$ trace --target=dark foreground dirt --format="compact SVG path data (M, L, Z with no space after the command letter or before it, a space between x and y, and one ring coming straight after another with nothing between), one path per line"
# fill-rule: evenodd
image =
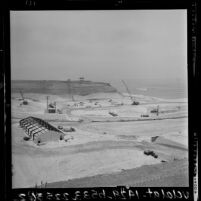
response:
M50 188L60 188L95 187L102 187L121 186L125 186L125 185L137 187L188 187L189 185L188 180L189 182L188 175L188 159L181 159L183 160L178 160L170 162L165 162L160 164L152 165L147 166L147 165L138 168L127 170L123 170L118 173L98 175L90 177L86 177L78 179L75 179L67 181L56 182L52 183L48 183L45 187Z

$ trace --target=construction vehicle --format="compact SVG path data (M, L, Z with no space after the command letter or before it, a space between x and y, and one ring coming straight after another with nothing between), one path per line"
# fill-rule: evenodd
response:
M75 132L76 131L75 128L72 127L68 128L64 128L64 127L60 125L57 127L60 131L61 130L64 132Z
M62 114L62 110L58 109L57 108L57 113L60 114Z
M158 104L157 108L151 110L150 112L152 113L156 113L157 117L159 114L159 106Z
M28 101L26 100L25 99L21 90L20 89L20 94L22 98L19 100L22 100L22 103L20 105L24 104L22 105L28 105Z
M108 112L111 116L116 117L114 116L118 116L119 115L113 112Z
M141 117L149 117L149 115L147 114L141 114Z
M124 80L121 80L127 91L132 102L131 106L132 105L139 105L140 103L134 99L134 98L131 94L130 90L129 90L127 85Z
M60 125L59 124L57 128L60 130L63 130L63 126Z
M154 157L154 158L158 158L158 155L153 151L149 150L145 150L144 153L144 154L149 156L150 155Z
M47 113L56 113L57 109L56 111L56 102L50 103L48 102L49 100L49 96L47 96L47 109Z

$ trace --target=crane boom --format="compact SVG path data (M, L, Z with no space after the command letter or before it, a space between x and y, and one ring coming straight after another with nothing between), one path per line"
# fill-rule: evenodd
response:
M75 103L75 101L72 91L71 85L71 81L69 80L68 79L68 84L69 94L71 95L72 101L74 101Z
M23 101L24 99L24 97L22 91L20 89L20 93L21 95Z
M28 101L26 100L25 99L23 95L23 92L21 90L19 91L22 98L22 103L20 104L27 105L28 105Z
M125 82L124 80L121 80L125 87L128 93L131 100L132 102L133 100L133 98L129 89L128 88L128 87Z
M124 80L121 80L125 87L127 91L132 102L132 105L139 105L139 103L137 100L136 102L133 96L132 96L130 91L127 85Z

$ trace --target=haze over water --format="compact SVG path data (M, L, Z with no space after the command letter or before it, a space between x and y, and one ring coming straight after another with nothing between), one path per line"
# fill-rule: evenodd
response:
M129 89L132 94L139 94L147 96L151 96L160 98L171 99L178 99L187 98L188 96L188 88L187 81L183 80L173 80L153 79L125 79L126 84L127 84ZM121 92L127 93L127 92L120 79L119 81L115 80L110 83L115 87Z

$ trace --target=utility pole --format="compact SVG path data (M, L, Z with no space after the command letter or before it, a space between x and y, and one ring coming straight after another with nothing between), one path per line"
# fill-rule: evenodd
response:
M159 104L157 107L157 117L159 114Z
M70 97L71 95L72 101L75 101L75 99L74 99L71 87L71 80L69 78L67 81L68 88L69 92L68 90Z
M47 96L47 114L48 112L48 100L49 96Z

